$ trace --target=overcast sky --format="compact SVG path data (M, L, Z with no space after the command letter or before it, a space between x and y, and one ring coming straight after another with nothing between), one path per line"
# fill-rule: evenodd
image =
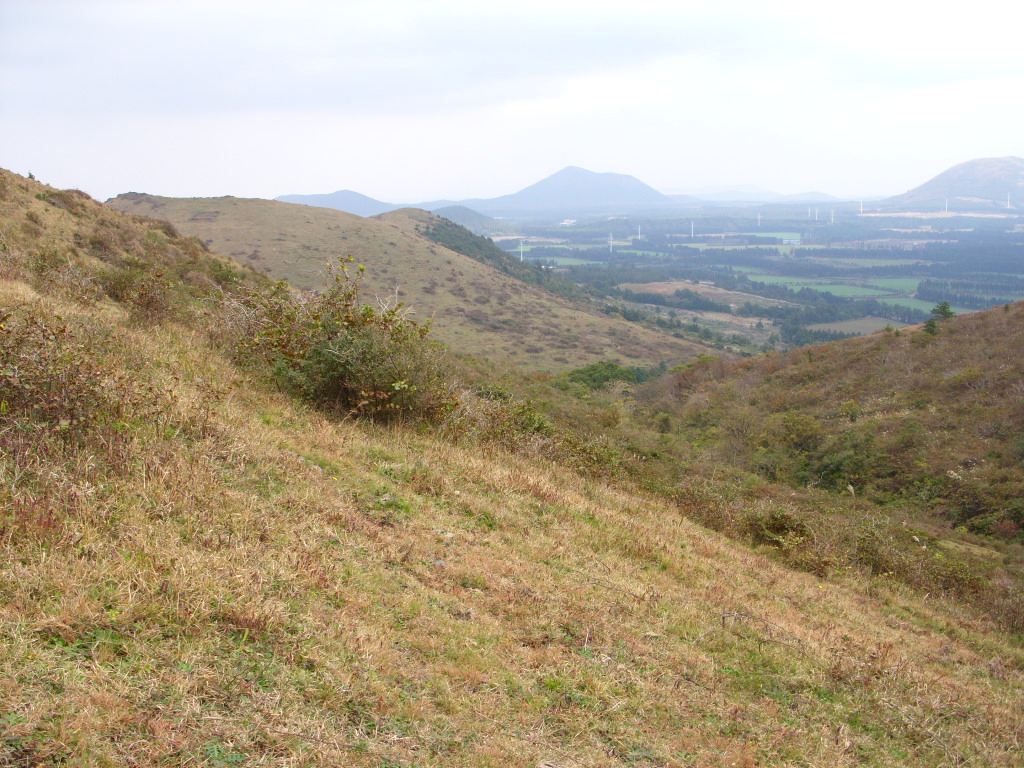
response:
M232 195L258 197L352 189L392 203L494 196L514 192L567 166L630 174L664 192L749 184L784 193L820 191L848 197L902 193L966 159L1024 154L1024 58L1018 2L877 2L618 0L481 2L374 0L235 2L228 0L0 0L0 166L61 187L79 187L101 200L129 190L172 196Z

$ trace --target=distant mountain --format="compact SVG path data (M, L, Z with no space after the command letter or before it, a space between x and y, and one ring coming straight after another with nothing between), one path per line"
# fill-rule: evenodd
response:
M464 201L464 204L478 211L492 215L512 216L521 215L547 215L616 214L674 208L679 206L673 198L656 190L632 176L614 173L596 173L573 165L513 194L486 200Z
M654 212L698 205L703 202L695 198L665 195L632 176L614 173L598 173L571 166L513 194L484 199L440 200L402 204L385 203L348 190L328 194L284 195L275 200L335 209L363 216L371 216L407 207L418 208L434 212L460 207L491 217L546 217Z
M672 199L630 175L611 173L597 173L578 167L570 166L514 194L497 198L489 202L495 205L534 209L547 209L567 206L579 209L603 208L614 209L620 207L672 205Z
M1019 211L1024 205L1024 158L1011 157L976 159L954 166L925 183L901 195L885 199L882 204L893 206L938 207L948 205L956 210L1006 208L1009 195L1010 207Z
M364 217L373 216L396 210L402 206L380 201L351 190L340 190L333 193L325 194L293 194L280 196L274 199L278 201L339 210Z

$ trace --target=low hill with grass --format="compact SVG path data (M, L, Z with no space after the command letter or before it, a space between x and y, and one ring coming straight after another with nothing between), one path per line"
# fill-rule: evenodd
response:
M749 482L726 464L688 467L671 458L671 432L642 433L624 424L622 391L599 393L600 376L574 376L561 391L545 378L451 357L406 313L361 304L358 269L341 261L320 295L301 294L208 252L164 223L122 215L87 198L0 171L0 722L0 765L393 766L1014 766L1024 734L1024 657L1011 573L973 553L889 525L868 500ZM811 516L827 513L847 524L815 538ZM719 534L696 522L715 519Z
M885 504L905 504L929 510L935 518L980 534L1020 541L1024 530L1024 408L1024 302L957 317L934 318L924 325L879 331L867 337L773 354L731 365L711 360L689 368L674 379L653 383L646 394L655 409L674 419L682 435L719 459L771 480L847 492Z
M126 193L109 202L111 208L168 220L181 231L200 238L213 249L302 289L322 288L325 265L350 254L367 267L366 294L383 303L401 301L423 321L430 319L435 336L458 352L483 353L542 370L565 370L609 357L637 366L684 363L707 349L702 345L610 316L584 303L570 301L426 238L403 223L413 214L421 226L442 220L427 213L398 212L370 220L338 211L272 201L234 198L178 199Z

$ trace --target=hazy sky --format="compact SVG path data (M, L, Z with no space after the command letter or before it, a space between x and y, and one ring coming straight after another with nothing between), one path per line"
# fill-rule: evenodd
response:
M1024 155L1024 70L1018 2L872 1L833 3L784 0L514 2L394 1L0 0L0 166L61 187L79 187L101 200L127 190L174 196L232 195L261 197L351 189L390 202L495 196L516 191L568 165L633 175L663 192L752 183L782 193L821 191L844 196L902 193L957 163L980 157Z

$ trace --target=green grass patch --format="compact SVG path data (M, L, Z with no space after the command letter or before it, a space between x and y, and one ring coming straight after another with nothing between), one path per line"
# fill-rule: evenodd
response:
M865 317L857 319L830 323L823 323L807 326L812 330L821 330L837 332L848 334L866 335L883 329L890 325L894 328L904 327L906 324L893 321L885 318L873 317Z
M819 286L810 286L817 290L831 293L836 296L853 297L875 298L892 295L891 291L857 285L843 284L838 284L832 283Z
M865 282L882 289L900 292L915 292L920 282L920 278L876 278L865 281Z

